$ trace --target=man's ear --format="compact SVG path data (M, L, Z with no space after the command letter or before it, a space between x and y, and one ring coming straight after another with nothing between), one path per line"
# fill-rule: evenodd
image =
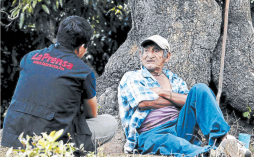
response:
M171 55L170 51L167 55L166 59L163 61L166 63L170 60L171 56Z
M87 47L86 49L84 44L83 44L78 48L74 50L74 51L79 58L82 58L87 51Z
M85 44L82 44L79 48L79 52L84 53L86 53L87 49L86 47L85 49Z
M142 54L141 50L139 53L140 59L142 56L141 52Z
M87 49L86 47L85 49L85 44L83 44L78 48L82 48L80 49L84 51L84 53L86 53Z

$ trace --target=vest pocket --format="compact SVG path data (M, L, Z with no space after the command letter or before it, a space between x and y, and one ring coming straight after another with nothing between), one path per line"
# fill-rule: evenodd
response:
M16 104L15 107L15 111L24 113L32 115L38 117L48 120L52 120L54 118L55 112L51 111L48 109L38 105L27 104L23 103L25 104Z
M7 113L5 120L5 128L8 132L19 136L23 131L25 135L27 134L31 136L33 135L33 133L39 134L43 131L44 132L50 131L52 129L49 127L57 125L56 124L53 119L55 116L55 112L48 109L42 106L36 105L30 103L20 102L13 102L10 106ZM48 125L50 123L53 125Z

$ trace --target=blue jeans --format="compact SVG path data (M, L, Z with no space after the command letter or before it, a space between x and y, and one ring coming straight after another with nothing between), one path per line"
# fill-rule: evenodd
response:
M230 127L226 122L220 109L216 101L214 93L204 84L197 84L192 87L189 93L185 104L181 110L178 118L177 127L177 136L185 139L191 142L199 145L200 141L196 138L192 136L187 135L195 134L199 127L200 128L206 139L209 145L213 145L216 138L217 140L215 144L217 147L221 141L222 137L229 131Z
M183 154L187 156L193 156L209 151L213 145L217 146L220 142L224 135L228 132L230 128L224 119L223 115L215 99L213 92L204 84L197 84L192 87L185 103L179 114L178 118L172 121L167 122L162 125L145 132L141 133L138 139L138 151L142 154L158 154L169 155L182 156ZM197 137L196 139L196 134L199 128L200 128L206 139L209 145L202 147L200 146L201 142ZM217 139L215 144L215 139Z

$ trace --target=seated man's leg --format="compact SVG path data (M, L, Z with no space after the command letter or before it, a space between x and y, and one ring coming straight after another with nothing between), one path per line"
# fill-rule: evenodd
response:
M96 147L100 146L111 140L115 134L118 126L117 122L113 116L106 114L103 115L98 115L96 118L86 119L88 126L92 133L92 138L93 144L95 140L96 142Z
M209 144L209 145L213 145L217 138L216 145L217 147L220 143L225 134L229 131L230 127L229 126L224 119L223 115L217 103L214 95L212 91L204 84L195 84L191 89L184 106L181 110L179 116L177 124L177 136L184 138L192 143L197 144L199 140L195 136L199 127L204 135Z

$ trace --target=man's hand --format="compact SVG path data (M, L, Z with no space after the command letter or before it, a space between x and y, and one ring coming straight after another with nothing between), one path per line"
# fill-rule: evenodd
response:
M175 93L169 90L167 90L157 87L153 88L150 88L152 91L159 95L159 98L157 100L149 101L143 101L139 103L139 107L141 110L156 109L169 106L175 106L179 108L182 108L185 103L186 99L187 99L187 95L183 94Z

